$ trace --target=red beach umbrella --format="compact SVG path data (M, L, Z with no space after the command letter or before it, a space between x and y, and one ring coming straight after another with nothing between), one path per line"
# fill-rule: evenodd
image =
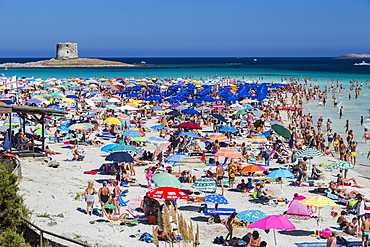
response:
M188 199L191 197L181 190L177 188L171 187L160 187L151 190L146 193L146 196L151 197L149 198L164 199L172 200L181 199Z
M195 129L201 129L203 128L199 125L193 122L185 122L180 124L179 123L178 128L182 128Z

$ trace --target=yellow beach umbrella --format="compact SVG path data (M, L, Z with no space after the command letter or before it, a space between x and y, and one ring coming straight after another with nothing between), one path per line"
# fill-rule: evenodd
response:
M330 206L337 207L337 204L331 199L327 197L319 195L311 197L305 199L299 202L301 203L301 204L310 206L319 207Z
M103 121L107 123L121 125L122 124L120 120L116 118L112 117L108 118Z
M76 101L71 98L62 98L62 101L68 103L72 103Z
M220 141L224 141L229 139L224 135L211 135L209 139L207 140L211 141L215 141L217 140Z

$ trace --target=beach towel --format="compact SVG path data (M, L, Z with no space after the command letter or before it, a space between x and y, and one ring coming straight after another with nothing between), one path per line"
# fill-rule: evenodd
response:
M84 171L84 174L88 174L95 175L99 172L96 170L92 170L90 171Z

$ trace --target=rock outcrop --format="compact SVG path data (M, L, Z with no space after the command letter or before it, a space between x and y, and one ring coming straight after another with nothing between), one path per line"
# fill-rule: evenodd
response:
M370 58L370 54L345 54L347 55L342 55L335 58L337 59L368 59Z
M82 67L80 68L87 67L137 67L137 65L128 64L119 62L99 59L85 58L79 58L67 59L57 60L53 58L48 60L43 60L35 62L19 63L6 63L0 64L0 67L15 68L73 68Z

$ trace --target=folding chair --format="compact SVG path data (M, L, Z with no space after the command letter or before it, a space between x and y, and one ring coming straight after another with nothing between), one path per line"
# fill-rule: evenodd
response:
M128 200L129 201L124 201L123 196L119 195L119 205L122 206L129 206L126 204L130 201Z

